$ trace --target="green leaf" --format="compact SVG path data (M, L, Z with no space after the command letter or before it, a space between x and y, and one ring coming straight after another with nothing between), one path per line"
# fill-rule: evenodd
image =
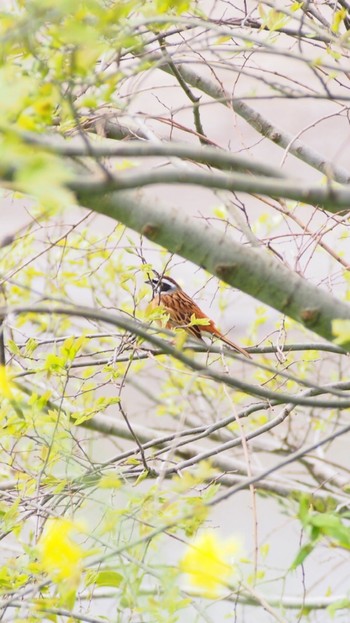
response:
M24 356L30 357L36 349L38 345L38 344L37 340L33 338L29 338L26 343L25 347Z
M16 355L20 355L22 354L20 349L15 342L11 339L9 339L7 343L8 348L11 353Z
M163 14L169 12L174 12L178 15L188 10L190 5L189 0L156 0L156 10L157 14Z
M60 350L63 357L67 360L73 361L77 354L81 349L86 342L86 339L83 335L78 338L70 337L65 340L62 345Z
M189 325L190 326L208 326L210 323L210 319L208 318L197 318L194 313L191 315L191 319Z
M44 370L46 370L50 373L57 372L63 372L61 371L65 369L65 360L57 355L53 353L49 353L46 358L44 365Z
M31 163L20 169L16 175L16 180L21 191L31 194L39 199L43 205L49 209L54 211L60 208L70 206L75 203L74 196L63 184L68 181L70 176L67 170L59 159L50 157L46 153L44 157L33 157Z
M347 598L342 598L344 599L340 599L334 603L327 607L327 611L330 615L333 618L336 612L341 609L349 609L350 607L350 600Z
M290 568L292 570L294 570L304 562L306 558L310 555L313 550L315 546L315 543L310 542L301 547Z
M96 577L94 583L99 586L108 587L118 587L123 580L123 576L119 573L115 571L106 569L99 572Z
M350 529L348 526L344 525L340 517L334 514L328 513L318 514L312 517L311 521L313 526L317 528L320 532L329 537L337 541L340 546L350 549Z
M149 473L147 470L143 470L136 480L135 485L133 486L137 486L139 484L143 481L147 479L149 475Z
M310 501L309 496L303 495L301 498L299 508L298 516L300 520L303 524L304 526L307 525L307 522L310 515Z

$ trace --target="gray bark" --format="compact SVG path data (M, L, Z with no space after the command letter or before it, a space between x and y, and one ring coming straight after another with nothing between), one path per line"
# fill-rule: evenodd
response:
M80 193L78 195L82 205L115 219L157 243L200 266L229 284L299 322L315 333L332 341L332 321L336 319L350 319L350 306L291 271L264 250L249 248L239 243L227 234L217 230L204 221L199 222L177 210L141 199L141 193L133 192L114 192L101 197Z

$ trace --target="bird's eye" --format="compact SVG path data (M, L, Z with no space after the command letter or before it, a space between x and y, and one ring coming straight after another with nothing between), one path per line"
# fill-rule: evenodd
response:
M152 287L155 290L159 290L163 289L160 287L162 286L161 282L157 279L151 279Z

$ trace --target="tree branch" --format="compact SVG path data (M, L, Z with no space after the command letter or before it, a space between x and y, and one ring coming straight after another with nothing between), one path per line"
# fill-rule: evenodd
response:
M27 144L36 145L58 155L73 157L83 156L96 158L107 157L152 157L157 156L181 158L225 170L242 170L269 177L285 177L284 173L280 171L277 167L273 167L262 161L258 161L214 147L206 146L195 146L178 142L165 142L153 143L148 140L135 140L131 142L119 142L110 138L95 140L88 147L78 136L68 141L60 135L53 135L37 134L33 132L16 132L20 139Z
M193 370L197 371L218 382L242 391L245 393L281 403L288 403L316 407L343 409L350 407L350 400L316 400L268 390L241 380L241 378L231 376L216 370L189 356L169 343L151 333L148 326L130 319L119 314L114 314L81 306L67 307L37 305L8 308L0 308L0 313L7 314L35 313L42 314L60 314L70 316L75 316L102 321L123 328L163 349L164 353L171 355ZM323 386L309 390L312 396L318 395L324 391ZM243 362L245 357L236 356Z
M193 87L198 89L212 98L226 106L230 107L260 134L281 147L285 148L289 147L289 153L296 157L315 169L341 183L350 183L350 176L349 171L327 160L327 158L299 140L294 141L293 135L289 134L270 122L262 115L241 100L232 98L230 94L207 78L202 77L189 67L184 65L177 65L177 69L183 80ZM152 55L152 59L158 60L159 68L172 75L171 67L165 63L160 55Z
M348 211L350 202L350 185L342 186L335 185L330 183L325 187L318 184L309 184L297 179L285 179L257 177L241 173L209 172L195 170L173 169L168 166L166 170L132 171L111 175L107 178L99 176L80 176L69 182L69 187L76 192L88 192L92 194L101 194L115 190L121 191L146 186L160 184L184 184L197 185L203 188L219 189L234 192L238 191L265 195L273 197L289 199L325 208L330 212L335 213L342 211Z
M333 340L332 321L336 319L350 319L350 306L346 304L289 270L266 252L245 247L237 242L231 237L215 229L206 222L200 222L176 209L172 209L162 205L141 201L139 194L130 192L116 192L96 198L89 193L82 193L77 194L83 205L117 220L137 231L156 243L204 268L230 285L237 288L299 322L317 334L329 340Z

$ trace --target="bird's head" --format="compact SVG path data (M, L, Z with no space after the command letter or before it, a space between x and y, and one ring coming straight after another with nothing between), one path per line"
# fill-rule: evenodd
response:
M153 270L154 277L145 282L148 283L152 286L153 292L157 294L170 294L180 289L180 287L175 280L170 277L164 275L160 275L160 274Z

